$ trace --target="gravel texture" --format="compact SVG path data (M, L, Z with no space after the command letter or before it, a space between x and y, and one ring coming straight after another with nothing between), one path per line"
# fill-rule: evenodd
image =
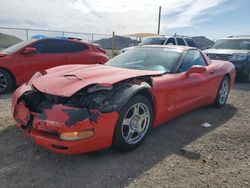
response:
M209 106L198 109L181 116L152 131L150 135L140 147L133 151L126 153L115 152L110 149L74 156L65 156L53 153L36 145L28 138L24 136L21 130L17 130L13 125L13 121L10 116L10 95L5 95L0 97L0 127L10 127L0 131L0 179L1 187L97 187L238 187L250 187L250 84L242 83L237 83L231 92L226 106L222 108L218 109ZM200 125L206 122L213 126L206 128Z

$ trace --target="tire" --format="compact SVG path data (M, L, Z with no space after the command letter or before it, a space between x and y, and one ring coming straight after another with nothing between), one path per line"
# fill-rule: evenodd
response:
M230 80L226 75L222 80L218 89L218 90L215 101L214 102L214 106L217 107L221 107L225 105L227 100L230 88Z
M3 94L9 92L13 87L13 80L11 76L6 70L0 69L0 94Z
M152 106L148 99L145 97L141 95L137 95L133 97L124 105L119 114L119 119L118 119L114 133L113 139L113 143L112 147L117 150L122 151L129 151L134 149L140 145L145 139L149 133L151 129L153 120L153 111ZM139 109L140 110L135 110L135 109Z
M250 82L250 70L244 77L244 81L246 82Z

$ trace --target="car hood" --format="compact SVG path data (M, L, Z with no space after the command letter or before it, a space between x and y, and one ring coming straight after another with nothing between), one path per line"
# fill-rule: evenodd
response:
M246 53L250 52L250 50L241 50L227 49L208 49L203 51L208 54L226 54L230 55L234 53Z
M71 65L61 66L50 69L47 70L47 74L37 78L31 80L31 82L35 88L42 92L58 96L62 96L69 97L81 89L87 86L95 84L107 85L110 86L118 82L132 78L138 77L149 76L155 76L162 75L163 72L157 71L136 70L114 67L103 65L95 64L97 65Z

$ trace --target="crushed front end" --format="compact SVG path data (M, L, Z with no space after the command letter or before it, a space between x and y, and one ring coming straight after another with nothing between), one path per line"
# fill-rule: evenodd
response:
M53 151L64 154L75 154L88 152L106 148L111 146L114 129L118 118L118 113L109 107L105 107L107 99L114 93L109 91L109 88L102 88L99 86L94 86L84 89L69 97L56 96L39 91L31 85L24 84L20 87L19 87L13 95L12 102L12 111L17 127L24 129L28 136L32 137L36 143Z

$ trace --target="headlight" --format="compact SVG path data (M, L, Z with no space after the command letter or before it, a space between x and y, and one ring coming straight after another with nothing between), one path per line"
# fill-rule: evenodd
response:
M234 55L233 53L230 59L232 61L238 61L247 60L249 54L243 53L235 53Z
M82 131L71 132L67 132L61 133L60 138L61 140L70 141L74 141L84 139L89 138L93 136L94 136L94 130L92 129L88 130Z

